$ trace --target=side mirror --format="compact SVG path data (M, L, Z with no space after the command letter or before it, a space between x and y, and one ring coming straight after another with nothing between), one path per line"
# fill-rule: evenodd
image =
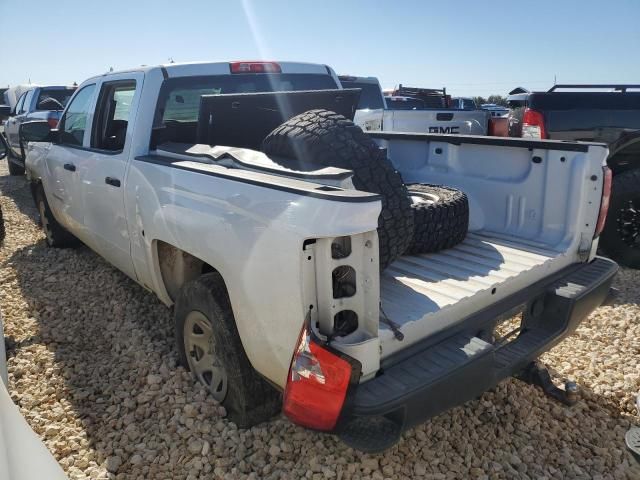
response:
M19 131L19 137L21 142L51 142L56 143L58 140L58 129L51 129L47 121L43 120L44 121L33 121L20 124Z

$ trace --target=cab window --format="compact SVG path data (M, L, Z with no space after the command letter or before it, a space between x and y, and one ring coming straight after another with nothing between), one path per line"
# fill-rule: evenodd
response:
M22 94L17 103L15 109L15 114L17 114L21 113L22 107L23 106L26 95L26 93L25 93L23 94Z
M95 89L95 84L84 86L73 98L60 123L59 129L60 143L75 146L82 146L87 122L87 118L89 114Z
M31 105L34 93L34 90L30 90L30 91L26 93L24 102L19 113L28 113L30 106Z
M94 119L94 127L92 135L91 148L116 152L123 150L136 86L136 82L132 80L107 82L102 85Z

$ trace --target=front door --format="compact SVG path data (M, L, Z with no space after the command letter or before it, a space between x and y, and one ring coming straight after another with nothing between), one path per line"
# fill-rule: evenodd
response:
M59 141L52 144L46 158L46 162L49 174L43 177L44 188L47 199L56 219L69 229L76 236L86 243L90 241L83 223L83 210L81 194L81 182L78 169L86 153L86 146L89 140L91 117L95 103L96 83L83 86L72 98L59 123Z
M5 135L10 148L14 156L22 158L22 154L19 139L19 127L27 113L27 97L32 98L32 90L24 93L20 98L16 106L14 114L7 121L5 127Z
M126 74L109 76L109 80L101 83L94 114L89 148L79 166L79 175L82 180L82 206L84 214L84 225L92 237L91 242L96 250L111 263L131 277L136 279L131 253L130 240L126 216L124 198L125 179L132 139L132 132L143 79L143 73Z

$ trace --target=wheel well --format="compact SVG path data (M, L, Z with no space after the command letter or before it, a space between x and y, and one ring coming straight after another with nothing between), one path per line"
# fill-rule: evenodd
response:
M170 244L163 241L156 241L156 250L159 269L161 274L165 289L173 302L184 283L197 278L205 273L218 271L207 263L200 259Z

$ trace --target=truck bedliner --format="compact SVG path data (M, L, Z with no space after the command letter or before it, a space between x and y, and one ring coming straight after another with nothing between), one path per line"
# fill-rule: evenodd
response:
M339 436L350 446L368 452L376 452L389 447L399 438L402 431L453 406L461 404L478 396L505 378L517 374L543 352L549 349L575 330L582 319L605 300L617 268L615 262L597 256L592 262L574 264L532 286L528 295L516 294L497 303L494 307L506 311L522 300L544 295L544 301L540 311L529 315L521 332L514 338L494 345L474 335L472 325L465 330L450 334L438 342L430 345L418 344L411 348L412 353L386 366L382 374L358 386L351 400L349 414L346 418ZM469 319L473 325L475 317L482 322L483 312L477 312Z
M472 312L490 305L521 288L517 279L526 273L528 284L566 266L566 260L561 252L522 240L494 233L480 231L469 234L462 243L450 249L434 253L401 257L383 272L381 278L381 301L383 313L404 332L405 338L414 341L437 332L468 316ZM380 337L383 344L383 358L406 345L406 341L400 342L393 340L393 334L385 322L380 322Z

